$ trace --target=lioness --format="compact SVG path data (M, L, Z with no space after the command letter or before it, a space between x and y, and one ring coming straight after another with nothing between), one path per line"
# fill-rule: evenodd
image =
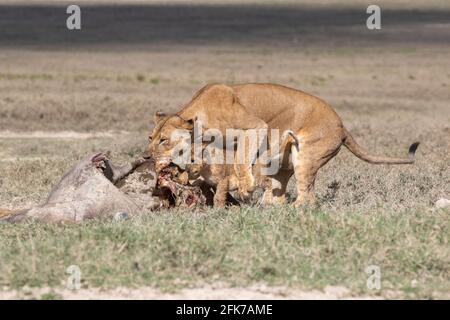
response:
M215 189L211 198L212 205L217 208L225 206L227 199L227 193L231 191L236 191L241 200L247 200L256 187L260 187L267 192L271 188L271 184L267 177L261 174L262 168L261 162L253 166L240 165L236 163L209 163L204 159L200 159L200 161L195 163L183 163L183 168L191 185L196 186L200 186L205 191L209 190L208 186ZM155 127L149 137L149 141L153 141L153 136L160 136L164 138L153 151L148 152L155 158L157 174L168 167L171 163L175 144L190 143L194 138L190 133L187 138L183 137L171 136L175 129L183 129L189 132L194 129L192 121L186 121L176 114L174 115L168 115L159 111L154 114ZM201 142L201 149L202 156L212 157L212 153L216 154L221 153L221 158L225 160L226 154L225 149L219 148L211 148L210 144L208 150L205 149L208 143ZM284 144L289 143L294 133L288 129L283 135L281 143ZM190 148L190 159L194 159L195 155L194 148ZM160 128L162 122L165 128ZM279 153L275 157L280 158ZM274 156L268 160L273 160Z
M233 164L208 164L204 161L196 163L187 163L183 164L184 173L187 173L187 178L191 184L199 186L206 192L210 190L208 186L213 187L215 191L207 196L215 208L225 206L228 191L234 191L239 189L238 193L245 193L243 187L239 187L239 170L237 166ZM185 138L181 137L175 138L172 134L176 129L193 130L193 121L186 122L177 115L167 115L162 112L156 112L154 116L154 121L155 127L149 137L150 144L153 140L153 136L157 137L161 137L157 147L147 154L155 159L157 175L163 171L173 161L172 157L174 149L174 145L183 143ZM191 158L195 158L194 148L191 148ZM215 149L214 152L226 153L221 149L219 150ZM187 143L191 143L191 136L189 135ZM165 125L161 129L161 123ZM202 150L204 146L202 142ZM249 184L253 185L253 181Z
M316 97L298 90L275 84L242 84L236 85L212 84L204 87L197 92L189 103L176 113L176 117L161 117L155 121L156 125L150 137L148 151L156 160L163 159L169 161L174 148L178 142L169 140L174 129L192 130L194 120L200 120L205 127L218 129L225 135L227 129L278 129L282 132L289 130L293 131L299 144L294 147L292 143L280 144L281 164L277 174L270 176L272 187L264 192L263 204L284 204L287 184L293 173L296 179L297 197L293 205L313 204L315 202L314 185L317 171L337 154L343 145L359 158L373 164L412 164L414 155L419 143L413 143L409 149L409 157L405 159L371 155L355 142L352 136L344 127L340 118L328 104ZM248 180L251 186L253 178L250 176ZM245 169L241 175L245 176Z

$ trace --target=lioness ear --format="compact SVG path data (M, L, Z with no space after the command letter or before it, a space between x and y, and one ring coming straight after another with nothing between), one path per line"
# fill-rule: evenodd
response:
M186 129L189 130L193 130L194 128L195 120L197 119L190 119L186 120Z
M159 110L155 112L153 118L155 126L156 125L162 120L167 117L167 114L164 112Z
M180 121L180 127L186 130L193 131L195 123L196 120L197 122L197 117L196 117L193 119L185 119L179 116L178 117Z

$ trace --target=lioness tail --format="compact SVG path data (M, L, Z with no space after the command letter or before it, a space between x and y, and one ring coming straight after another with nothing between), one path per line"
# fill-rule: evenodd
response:
M419 142L415 142L409 147L409 151L408 158L394 158L382 156L377 156L369 154L366 150L359 145L357 143L348 131L344 128L345 136L343 140L343 144L355 155L359 158L367 162L374 164L410 164L414 163L414 156L417 149L419 145Z

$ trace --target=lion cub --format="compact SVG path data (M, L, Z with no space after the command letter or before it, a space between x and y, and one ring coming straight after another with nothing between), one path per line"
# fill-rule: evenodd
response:
M216 188L213 200L213 206L216 208L224 207L227 199L227 193L231 191L237 191L242 199L248 199L248 194L254 191L258 187L262 187L265 191L269 186L268 179L264 176L256 172L258 170L251 170L255 172L250 173L253 177L253 185L242 186L239 175L243 173L237 169L235 164L210 164L202 163L200 164L190 164L185 167L190 181L193 185L203 182L208 185Z
M188 178L193 184L199 180L207 184L216 188L214 195L213 202L214 207L221 207L225 206L228 191L236 191L243 201L248 199L258 186L265 192L271 193L272 185L271 181L268 176L262 174L262 164L253 165L251 168L237 164L235 160L235 164L209 164L205 163L195 164L187 164L186 169L188 174ZM294 144L297 148L299 142L291 130L286 130L282 136L281 145ZM272 161L281 156L279 153L271 158ZM250 177L250 179L244 180L244 176ZM223 149L217 152L225 152Z

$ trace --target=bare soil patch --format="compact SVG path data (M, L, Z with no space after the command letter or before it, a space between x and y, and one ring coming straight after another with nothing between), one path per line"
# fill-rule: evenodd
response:
M47 288L22 290L18 291L0 291L0 300L7 299L25 299L35 298L39 299L51 297L59 299L72 300L152 300L258 300L307 300L324 299L328 300L355 299L383 299L379 296L357 295L353 295L350 290L344 287L333 286L329 286L321 290L305 290L282 287L268 287L264 285L257 285L249 287L237 287L229 288L218 285L205 287L181 289L174 292L164 292L155 288L145 287L133 289L128 288L103 289L99 288L75 290L63 289L53 289Z

